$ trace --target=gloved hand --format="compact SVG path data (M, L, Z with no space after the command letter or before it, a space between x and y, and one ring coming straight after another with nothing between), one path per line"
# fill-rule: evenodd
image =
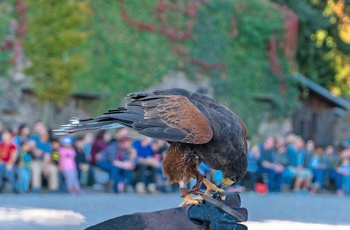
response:
M201 204L197 206L193 206L189 209L188 214L188 216L194 224L205 225L207 229L214 230L224 230L228 229L233 230L231 229L238 230L247 230L247 226L240 224L237 223L237 219L231 215L228 214L211 204L207 203L205 204Z
M230 215L219 208L208 202L198 205L187 206L151 212L137 213L117 217L87 228L87 230L112 230L121 229L136 230L145 229L156 230L160 229L175 230L181 229L198 230L223 230L227 229L240 230L247 230L246 226L236 222L247 220L247 209L239 207L241 204L239 195L237 193L227 194L225 201L222 201L218 198L216 199L228 206L236 212L238 212L237 216L241 217L239 221L234 216Z
M238 222L247 220L247 210L244 208L240 208L241 203L239 195L235 193L227 195L224 201L219 200L233 210L233 212L237 212L237 216L239 216L240 220L231 215L227 213L221 209L208 202L205 202L196 206L191 206L188 212L188 216L193 223L205 226L207 226L203 229L220 230L230 229L239 230L247 230L247 226L237 223Z

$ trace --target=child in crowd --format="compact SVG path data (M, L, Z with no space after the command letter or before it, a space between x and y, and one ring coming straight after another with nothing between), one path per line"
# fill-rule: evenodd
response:
M67 192L67 190L64 177L62 173L61 171L60 173L59 167L60 157L59 150L61 146L60 140L56 138L52 139L51 142L52 149L51 156L51 164L57 168L59 172L58 174L59 186L59 192Z
M78 173L75 161L76 153L75 149L73 147L73 140L72 138L68 136L64 136L61 141L62 146L60 147L58 151L60 156L59 165L60 165L60 169L64 177L68 191L69 193L73 194L77 194L82 193L82 191L80 187L78 177Z
M77 167L79 181L82 186L86 186L88 185L89 177L90 172L91 172L89 163L88 162L87 158L87 154L84 149L84 137L80 137L75 140L75 145L76 157L75 159Z
M343 181L342 188L343 186L343 191L346 195L350 195L350 161L348 157L343 157L342 163L338 169L338 172L343 175Z
M17 157L17 152L16 147L12 142L11 130L4 130L1 136L2 138L1 142L0 143L0 190L2 189L3 175L5 175L7 179L10 183L13 191L15 192L16 185L15 180L15 165Z
M17 174L18 172L17 189L18 193L25 193L29 191L30 184L31 178L30 164L32 159L32 155L33 153L31 152L33 148L33 142L32 142L26 141L28 142L22 142L20 145L20 150L18 158L18 169Z

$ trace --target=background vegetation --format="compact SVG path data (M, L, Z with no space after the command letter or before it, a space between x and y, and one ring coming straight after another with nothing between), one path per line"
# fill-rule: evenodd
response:
M33 88L41 100L49 100L59 104L73 92L95 92L109 95L97 109L93 108L96 114L112 106L117 106L128 92L142 90L159 81L168 73L182 71L191 79L210 79L216 98L240 115L247 124L250 131L254 132L259 122L265 115L277 117L289 116L297 104L298 91L292 76L294 72L299 72L328 88L337 95L350 95L350 2L346 0L275 0L271 1L253 0L182 0L176 1L154 0L145 1L127 0L114 1L110 0L63 0L58 2L54 0L1 0L0 5L0 76L5 77L14 64L13 54L15 41L25 33L24 51L30 63L27 73L33 80ZM13 32L10 25L14 22L22 26L22 31ZM297 23L286 23L292 21L294 14ZM18 10L21 3L26 10ZM20 21L24 14L27 21Z

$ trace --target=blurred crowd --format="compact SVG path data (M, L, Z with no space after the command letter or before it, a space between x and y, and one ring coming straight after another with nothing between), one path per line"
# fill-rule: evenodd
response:
M43 188L53 193L66 192L73 194L83 194L83 187L91 187L117 193L132 191L139 193L171 192L174 188L168 185L162 174L161 163L164 153L168 146L165 141L151 139L147 137L139 140L130 139L129 129L124 128L120 129L113 134L109 131L103 130L96 132L90 132L74 136L60 136L52 135L51 130L46 127L42 121L36 121L32 128L25 123L11 129L6 129L0 122L0 191L4 190L4 182L8 182L8 186L14 193L41 193Z
M304 140L300 137L292 133L288 133L282 138L266 137L262 143L252 146L248 140L248 170L244 178L234 188L239 191L248 190L255 191L259 193L276 192L293 192L299 194L312 193L310 194L334 192L340 196L346 195L350 195L350 140L335 146L330 145L325 147L317 146L313 140Z
M36 121L32 128L25 123L7 130L0 121L0 192L4 189L5 182L10 190L16 193L40 193L44 190L53 193L67 192L71 194L82 194L85 188L89 188L118 193L129 192L145 193L170 192L178 189L178 185L169 185L162 172L161 163L168 145L165 141L152 139L147 137L140 139L131 138L130 130L126 128L117 129L114 133L104 130L71 136L60 136L52 135L51 130L46 127L42 121ZM324 148L315 145L314 141L310 140L306 141L290 132L282 138L268 137L261 144L253 145L248 140L248 170L245 176L235 186L227 189L233 191L250 191L262 194L270 192L318 193L329 192L334 192L341 196L350 194L350 140L337 146L328 146ZM211 169L202 163L199 167L200 171L208 178L218 184L222 181L222 173ZM190 184L194 185L194 180Z

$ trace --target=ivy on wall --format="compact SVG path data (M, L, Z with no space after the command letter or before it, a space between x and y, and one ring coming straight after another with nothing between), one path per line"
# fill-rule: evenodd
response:
M280 62L284 80L282 83L279 78L271 69L271 61L268 55L268 44L270 39L274 37L278 43L283 41L283 20L278 10L270 2L251 0L245 1L211 1L208 5L198 16L203 18L198 25L197 33L198 41L193 42L196 59L204 60L208 64L212 65L221 63L224 68L217 68L212 70L204 68L199 69L210 76L215 87L216 98L235 111L242 117L251 132L254 133L260 121L268 115L275 117L279 117L289 115L297 104L298 94L297 88L293 86L293 81L289 76L289 66L281 49L277 49L277 57ZM280 91L280 84L285 84L285 93ZM270 110L270 114L265 113ZM208 53L212 55L205 55Z
M85 45L91 49L86 55L91 58L91 63L87 72L83 73L85 81L81 82L77 76L75 85L76 91L83 91L102 92L111 96L106 98L107 103L100 107L118 106L127 93L134 91L143 90L152 84L160 81L163 76L171 71L184 71L190 79L196 75L210 78L214 89L216 99L229 107L242 117L251 132L255 131L259 122L266 117L267 108L271 108L274 117L289 115L297 102L298 93L289 75L289 64L280 45L284 38L283 34L284 26L281 14L274 4L265 1L255 0L240 1L236 0L180 1L173 2L169 1L103 1L91 0L91 6L93 14L90 20L90 37ZM276 56L279 61L283 81L272 71L268 48L271 38L276 39ZM285 88L281 96L281 84Z
M25 48L26 54L31 63L30 67L27 70L27 74L33 78L34 86L33 86L37 96L41 101L50 101L58 104L63 102L72 92L72 76L77 72L81 71L87 64L85 58L81 53L77 52L77 48L81 45L88 35L83 29L89 14L89 6L87 0L73 1L66 0L58 2L51 0L26 0L28 8L28 32L26 38Z
M84 91L102 93L109 96L104 98L104 102L99 109L103 110L109 107L118 106L127 93L135 91L143 90L150 85L160 80L169 70L169 66L176 63L177 57L173 54L171 45L167 43L166 38L154 33L140 30L127 24L122 17L123 13L118 1L104 1L92 0L90 4L93 13L90 18L89 25L90 36L84 46L85 56L89 57L91 62L88 71L80 73L75 79L75 91ZM127 1L126 12L131 11L133 16L138 20L152 22L153 19L152 6L157 1ZM83 83L80 79L84 79Z

